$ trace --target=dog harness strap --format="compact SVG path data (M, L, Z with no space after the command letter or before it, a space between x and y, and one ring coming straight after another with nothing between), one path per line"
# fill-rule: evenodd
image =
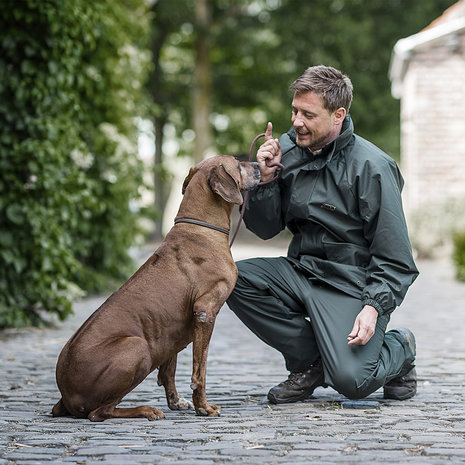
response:
M197 225L211 229L221 232L227 235L229 235L230 230L215 225L198 220L189 218L180 218L176 220L175 220L174 224L183 223L188 223Z

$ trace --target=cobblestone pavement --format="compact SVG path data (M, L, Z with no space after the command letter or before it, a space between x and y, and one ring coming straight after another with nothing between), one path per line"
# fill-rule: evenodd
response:
M0 464L31 464L51 463L74 464L148 464L171 463L204 465L223 463L264 464L357 464L361 463L422 464L465 463L465 317L465 285L454 281L451 267L446 263L419 261L421 275L411 289L403 306L394 313L390 327L409 326L417 335L419 390L417 397L403 402L383 400L381 390L362 401L350 402L330 388L317 388L313 398L301 403L279 406L270 405L266 400L267 390L287 376L281 356L253 336L225 305L218 318L210 348L207 383L209 400L222 406L222 415L218 418L197 417L192 411L182 412L171 411L167 408L162 387L157 387L155 373L128 395L121 405L130 406L149 404L159 408L167 415L165 420L150 422L144 419L110 420L100 423L68 418L52 418L49 411L59 397L54 377L56 359L67 338L104 299L92 298L75 304L75 317L53 329L8 330L0 333ZM191 352L189 347L180 354L177 375L178 390L185 398L190 395ZM267 248L237 245L233 247L236 258L259 255L281 255L285 250L274 245Z

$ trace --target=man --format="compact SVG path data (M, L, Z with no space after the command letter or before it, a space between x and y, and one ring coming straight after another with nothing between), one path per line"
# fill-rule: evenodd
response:
M384 385L384 397L401 400L410 398L416 394L415 338L409 329L385 331L392 312L401 302L418 273L413 260L401 203L402 177L395 162L374 145L355 134L349 112L352 99L352 85L350 79L334 68L323 66L309 67L289 88L295 92L292 104L292 128L278 140L272 137L272 124L268 124L265 141L256 154L263 181L272 180L276 168L267 166L270 160L285 165L280 178L251 192L244 216L246 227L263 239L271 238L287 227L293 235L287 257L250 259L238 262L239 278L227 303L240 319L262 340L282 353L290 374L288 379L271 389L268 396L271 403L295 402L309 397L317 386L329 385L348 398L363 398Z

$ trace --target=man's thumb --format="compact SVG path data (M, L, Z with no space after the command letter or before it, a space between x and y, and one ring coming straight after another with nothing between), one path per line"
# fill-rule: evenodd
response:
M359 326L358 321L355 321L354 325L350 334L349 333L349 338L355 338L353 337L357 336L359 330Z

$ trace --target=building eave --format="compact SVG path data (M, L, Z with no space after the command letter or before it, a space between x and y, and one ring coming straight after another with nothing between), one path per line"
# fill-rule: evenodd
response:
M398 41L393 48L393 53L390 66L389 75L392 84L391 89L392 95L396 98L400 98L402 94L402 88L403 80L411 58L414 52L425 50L444 43L447 37L458 34L465 31L465 17L460 17L450 21L422 31L418 33Z

